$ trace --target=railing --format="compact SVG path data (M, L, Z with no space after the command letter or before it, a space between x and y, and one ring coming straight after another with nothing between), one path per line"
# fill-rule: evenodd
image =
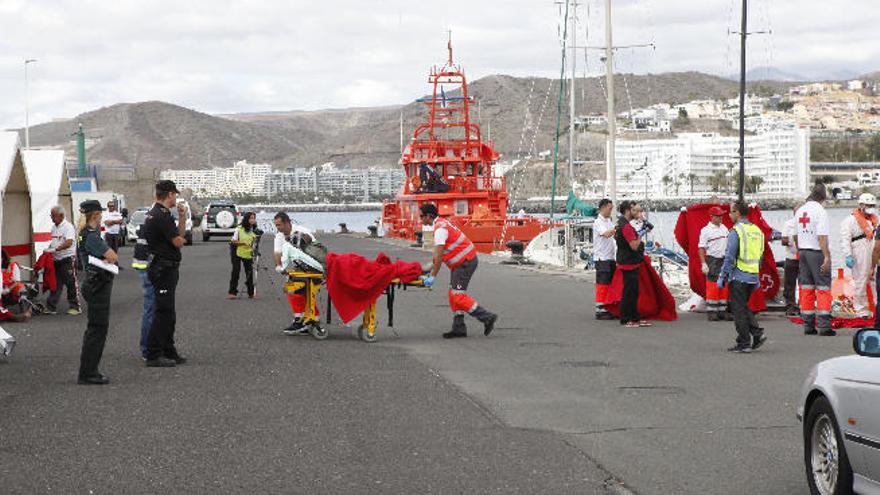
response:
M445 178L445 182L449 187L447 193L466 193L488 191L496 191L501 192L506 191L506 178L502 177L476 176L453 176ZM406 192L418 194L423 193L442 193L438 190L433 190L426 184L420 184L420 180L414 181L415 176L407 181Z

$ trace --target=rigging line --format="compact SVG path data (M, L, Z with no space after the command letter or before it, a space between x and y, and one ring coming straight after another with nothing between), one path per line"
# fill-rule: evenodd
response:
M517 166L515 166L514 181L513 187L514 191L518 191L521 180L525 175L525 171L529 163L537 153L537 142L546 108L547 108L554 81L551 78L548 83L548 87L539 111L537 120L529 147L529 150L524 161ZM518 203L518 197L515 192L511 201L511 209Z
M558 172L560 129L562 113L562 104L565 92L566 45L568 24L569 0L565 0L565 9L563 37L561 55L561 62L559 86L559 92L557 102L557 114L555 130L555 135L552 182L551 189L551 197L550 220L552 221L554 217L556 189L556 185Z

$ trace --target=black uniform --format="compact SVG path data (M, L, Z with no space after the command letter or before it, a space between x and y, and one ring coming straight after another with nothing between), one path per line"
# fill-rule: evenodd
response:
M639 282L639 266L644 262L644 243L642 242L636 250L632 249L625 235L625 230L633 228L624 216L620 216L615 234L615 239L617 247L616 261L622 272L624 285L620 307L620 320L621 324L640 321L641 317L638 312Z
M87 305L87 312L88 323L83 339L79 377L80 381L100 376L98 367L104 348L109 325L110 302L114 275L106 270L88 264L88 255L102 259L109 248L106 243L102 240L98 229L87 226L81 232L78 237L78 257L83 260L86 278L81 290Z
M174 338L176 320L175 295L179 277L179 266L181 259L180 249L173 244L172 240L179 235L178 228L169 210L157 202L147 214L142 229L153 259L148 269L148 275L155 292L155 309L153 321L147 341L147 360L153 360L163 357L176 360L180 357L175 347Z

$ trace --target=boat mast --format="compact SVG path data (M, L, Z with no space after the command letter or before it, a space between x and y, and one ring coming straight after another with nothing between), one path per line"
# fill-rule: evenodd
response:
M614 101L613 47L612 32L612 23L611 0L605 0L606 19L605 34L606 42L605 51L607 98L608 146L606 154L607 165L606 178L608 185L608 194L611 200L616 203L617 199L616 173L615 152L616 126L616 115Z

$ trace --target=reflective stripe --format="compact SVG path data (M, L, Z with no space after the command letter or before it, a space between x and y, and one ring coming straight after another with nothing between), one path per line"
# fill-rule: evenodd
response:
M454 289L450 289L450 293L451 292L455 294L464 294L467 292L464 290Z
M453 251L460 244L466 239L464 235L460 234L459 234L458 238L451 244L445 248L444 253L447 254Z
M803 284L799 287L803 290L815 290L816 286L813 285L809 285Z
M476 248L471 244L458 254L447 261L447 264L451 265L455 265L460 261L467 255L471 253Z
M830 316L832 312L828 311L816 311L816 314L820 316Z
M136 242L138 244L143 245L147 245L147 243L146 239L142 238L138 238Z
M828 286L816 286L816 290L819 291L830 291L830 287Z
M466 312L470 313L474 312L478 307L478 304L475 300L473 306Z
M816 313L816 310L812 310L802 309L800 311L801 314L808 315L812 315Z

